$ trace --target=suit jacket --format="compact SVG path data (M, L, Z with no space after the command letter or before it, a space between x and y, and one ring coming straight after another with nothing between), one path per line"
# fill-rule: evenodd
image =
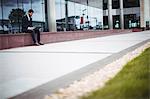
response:
M31 20L29 20L27 15L25 15L22 19L22 32L28 32L28 27L32 27L32 18L29 19Z

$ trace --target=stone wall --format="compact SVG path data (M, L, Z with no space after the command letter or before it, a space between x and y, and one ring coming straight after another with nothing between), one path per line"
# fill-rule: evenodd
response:
M128 33L132 31L130 30L103 30L101 31L82 31L66 32L45 32L41 33L41 41L44 43L50 43L59 42L75 40L91 38L103 36L119 34L124 33ZM28 46L32 45L32 39L30 34L28 33L21 33L19 34L1 34L0 37L0 50L5 49L19 47Z

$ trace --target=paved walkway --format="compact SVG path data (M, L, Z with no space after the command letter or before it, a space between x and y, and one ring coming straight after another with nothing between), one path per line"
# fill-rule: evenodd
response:
M17 95L29 90L38 86L54 80L60 77L60 81L61 81L61 77L72 72L77 71L89 65L105 58L115 54L121 51L133 46L146 40L150 39L150 31L146 31L144 32L139 32L127 34L109 36L82 40L63 42L60 43L46 44L43 46L33 46L27 47L17 48L6 50L1 50L0 53L0 99L3 99ZM57 86L56 82L53 86L55 87Z

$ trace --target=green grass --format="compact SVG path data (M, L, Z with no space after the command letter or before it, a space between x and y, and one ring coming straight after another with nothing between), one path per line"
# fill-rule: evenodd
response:
M91 93L89 96L85 96L80 99L150 99L150 48L149 48L145 50L141 55L134 59L126 65L125 66L113 79L109 80L103 88Z

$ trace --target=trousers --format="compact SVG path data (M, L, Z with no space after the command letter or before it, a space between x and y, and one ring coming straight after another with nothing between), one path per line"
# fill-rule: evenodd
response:
M29 30L26 32L31 33L32 39L34 43L38 42L39 44L40 40L40 31L35 29L33 30Z

